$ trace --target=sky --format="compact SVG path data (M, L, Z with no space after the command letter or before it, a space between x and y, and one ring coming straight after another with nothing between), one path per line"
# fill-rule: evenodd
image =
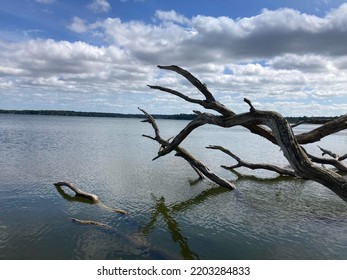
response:
M347 1L331 0L293 0L289 1L271 0L190 0L73 0L0 0L0 109L67 110L124 113L141 113L136 108L140 107L151 113L162 114L192 113L192 110L204 110L196 104L191 104L175 96L148 88L148 84L169 87L194 98L204 99L202 95L182 77L174 72L158 69L156 65L177 65L189 71L206 84L217 100L237 113L245 112L249 108L243 101L244 97L249 98L257 109L277 111L285 116L335 116L347 113Z

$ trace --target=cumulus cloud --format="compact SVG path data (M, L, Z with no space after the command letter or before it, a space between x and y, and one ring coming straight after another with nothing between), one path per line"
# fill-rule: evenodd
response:
M326 17L322 18L315 16L304 14L291 9L282 9L274 11L265 10L259 15L248 18L242 18L235 21L226 17L214 18L202 16L197 16L192 19L192 28L198 33L194 41L224 55L239 58L267 58L288 53L304 54L305 53L321 53L333 55L337 55L346 54L347 50L343 46L347 44L346 29L347 25L346 23L344 10L347 9L347 3L338 9L329 13Z
M91 10L98 13L101 12L108 12L111 8L111 6L107 0L92 0L94 1L87 6L90 10Z
M105 46L97 46L84 42L74 42L49 40L32 40L15 43L0 42L0 87L12 92L41 92L46 95L50 94L57 104L60 97L52 92L64 92L64 100L72 106L79 104L81 99L93 101L100 106L100 100L104 101L104 110L110 110L110 104L118 105L117 109L135 113L139 104L154 113L188 113L196 107L167 94L152 92L146 88L145 84L158 84L171 87L196 97L200 96L193 87L181 77L173 73L157 70L155 64L177 64L188 69L204 82L215 94L218 99L236 110L247 110L247 106L242 103L243 97L248 97L264 109L279 110L286 115L302 115L306 108L313 115L320 115L324 111L328 115L337 115L346 113L345 108L337 104L346 104L347 70L347 4L343 4L337 9L331 11L323 17L305 14L291 9L265 10L253 17L234 19L227 17L211 17L200 15L188 19L174 11L156 11L155 21L150 24L138 21L128 21L124 22L117 18L102 19L95 22L87 22L80 18L74 17L68 28L75 32L88 36L98 33ZM325 101L328 97L334 99L329 104Z
M191 22L186 17L182 15L177 13L174 10L168 11L157 10L155 14L156 18L161 19L159 20L166 21L175 22L181 24L188 24Z
M307 54L303 55L289 54L284 55L276 57L270 60L269 63L273 68L278 69L289 69L287 70L295 69L299 70L303 72L320 72L325 71L334 70L334 68L339 67L330 57L330 59L324 56L318 55L311 55Z
M182 62L187 61L194 63L221 60L238 61L262 59L268 59L286 54L293 54L302 55L307 54L337 56L347 55L347 22L346 18L347 10L347 4L343 4L340 8L332 11L324 17L319 17L302 13L291 9L282 9L273 11L264 10L257 16L235 20L227 17L220 17L196 16L189 19L172 11L156 11L156 18L162 21L155 25L135 21L123 22L116 18L109 18L91 25L94 28L102 31L109 43L124 46L140 59L145 60L150 63L157 64L161 60Z
M77 33L84 33L88 31L88 27L85 20L82 20L82 19L78 17L74 17L70 25L68 25L68 28L73 31Z

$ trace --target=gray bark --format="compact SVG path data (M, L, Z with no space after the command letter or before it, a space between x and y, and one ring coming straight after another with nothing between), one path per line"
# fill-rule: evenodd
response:
M243 166L250 168L261 168L274 171L281 174L313 180L320 183L328 188L344 200L347 200L347 180L336 172L317 165L316 163L323 161L336 167L343 171L345 166L341 161L345 159L347 155L337 158L332 152L322 151L334 158L330 159L323 159L309 155L300 145L315 142L329 135L347 128L347 115L342 116L306 133L295 135L291 127L285 119L277 112L257 110L248 99L243 99L250 107L250 111L242 114L237 114L222 104L216 101L212 93L208 90L206 85L202 83L195 77L187 71L177 66L159 66L159 68L176 72L181 75L189 81L205 96L205 100L193 99L177 91L159 86L149 86L149 87L175 95L183 99L188 102L198 104L204 108L215 111L217 115L195 111L197 117L192 121L169 142L162 139L159 134L159 129L156 124L154 119L144 110L140 109L146 116L146 121L152 124L156 137L144 136L157 141L162 146L155 159L157 159L170 153L175 150L177 154L185 159L194 167L200 171L208 178L219 185L232 189L236 187L233 184L209 171L207 167L193 157L185 150L179 146L189 135L193 131L199 127L208 124L216 125L222 127L228 128L240 125L246 127L253 133L261 136L273 143L277 144L282 150L283 154L290 164L292 170L285 169L265 164L254 164L243 161L234 155L228 150L222 147L210 146L209 149L218 149L229 154L239 163L232 168Z

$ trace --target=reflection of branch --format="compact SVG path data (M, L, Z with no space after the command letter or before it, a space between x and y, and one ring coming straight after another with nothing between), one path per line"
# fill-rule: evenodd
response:
M188 244L187 240L181 233L178 223L174 219L170 213L184 211L188 208L192 206L200 204L212 197L229 191L228 189L221 187L215 187L210 189L205 190L196 196L192 198L182 202L169 205L165 205L165 200L164 196L159 199L154 198L156 203L155 208L149 221L141 230L142 234L147 235L153 230L158 219L160 215L162 215L168 227L173 241L179 244L181 251L182 256L186 259L197 259L198 255L191 251Z
M103 223L95 221L89 220L82 220L74 218L72 218L72 222L79 224L87 225L91 225L105 229L112 229L112 227Z
M171 208L173 212L179 212L183 211L192 206L200 204L210 198L229 191L229 190L226 189L221 187L215 187L202 191L201 193L194 197L182 202L171 205Z
M200 177L199 175L199 178L193 180L189 180L190 187L191 186L193 186L199 183L204 177Z
M146 235L153 229L159 215L162 215L166 223L168 228L171 235L172 240L179 245L181 254L184 259L198 259L198 255L191 251L189 247L187 239L182 234L179 225L171 215L171 211L165 203L165 198L161 197L160 199L156 199L155 211L152 216L149 223L143 228L141 232Z

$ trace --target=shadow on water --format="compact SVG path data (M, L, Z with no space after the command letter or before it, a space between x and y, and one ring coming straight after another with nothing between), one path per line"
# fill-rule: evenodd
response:
M93 225L105 232L111 234L115 234L117 238L121 238L126 242L137 248L147 248L148 253L153 257L162 259L163 258L168 258L199 259L199 255L191 250L187 238L182 233L179 223L175 220L174 215L176 213L185 211L191 207L201 204L208 199L230 191L221 187L212 187L187 200L167 205L164 197L157 198L153 196L154 205L152 213L148 223L144 226L140 227L138 231L130 235L123 233L110 226L96 222L89 221L85 224ZM163 218L168 229L168 232L171 236L171 240L179 246L180 256L175 256L174 254L168 253L160 249L159 250L154 248L150 249L150 245L146 240L149 234L155 229L157 221L160 216ZM69 195L60 187L55 186L59 194L66 200L70 202L79 202L89 204L94 204L90 200L81 197ZM73 222L78 219L72 219Z
M340 216L344 216L345 211L336 206L323 196L315 198L319 203L317 207L312 201L312 196L305 193L305 181L283 176L272 178L260 178L255 176L243 175L237 172L238 182L242 191L233 190L234 207L243 208L243 216L233 218L234 224L238 224L243 231L249 238L264 239L261 235L265 233L269 236L264 242L271 240L280 240L285 242L284 246L296 240L287 240L285 235L278 237L274 236L274 231L288 230L288 226L294 226L295 234L302 233L305 237L305 230L320 224L323 218L334 224L339 221ZM117 238L118 249L125 255L130 251L135 253L128 257L155 259L200 259L204 257L204 252L196 252L192 246L180 223L180 214L205 203L212 198L227 194L230 190L210 184L210 187L183 201L168 203L165 196L156 197L152 194L153 203L146 212L151 213L147 221L139 224L131 215L122 217L122 222L131 224L136 227L128 232L124 232L111 226L99 223L96 228L105 233ZM149 238L158 229L164 229L165 235L170 237L176 249L172 250L151 243ZM69 195L60 187L56 187L59 194L66 200L70 202L80 202L88 204L93 204L89 200ZM331 209L325 210L322 215L322 202L326 203ZM275 222L269 221L268 216L277 216ZM252 229L247 231L242 227L246 224ZM315 248L315 244L308 244L306 248ZM305 249L305 257L309 256L309 249ZM273 229L274 222L279 228ZM295 251L293 256L298 258ZM298 219L303 221L298 224ZM303 182L297 184L293 182Z
M184 259L199 259L198 255L196 254L190 249L187 238L182 235L178 222L174 219L172 215L172 211L165 203L165 197L160 198L155 200L155 209L149 222L146 226L141 229L142 233L147 236L154 228L160 214L164 218L170 234L173 241L179 245L181 254Z
M150 220L147 225L143 227L141 231L144 235L148 235L155 227L155 225L160 215L164 218L172 240L179 245L181 254L184 259L199 259L199 256L190 249L187 238L183 236L178 222L174 219L173 215L177 212L182 212L193 206L195 206L202 203L206 200L212 197L230 191L226 189L221 187L216 187L203 191L196 196L185 201L168 205L165 202L165 197L157 198L153 197L155 204L154 210Z

